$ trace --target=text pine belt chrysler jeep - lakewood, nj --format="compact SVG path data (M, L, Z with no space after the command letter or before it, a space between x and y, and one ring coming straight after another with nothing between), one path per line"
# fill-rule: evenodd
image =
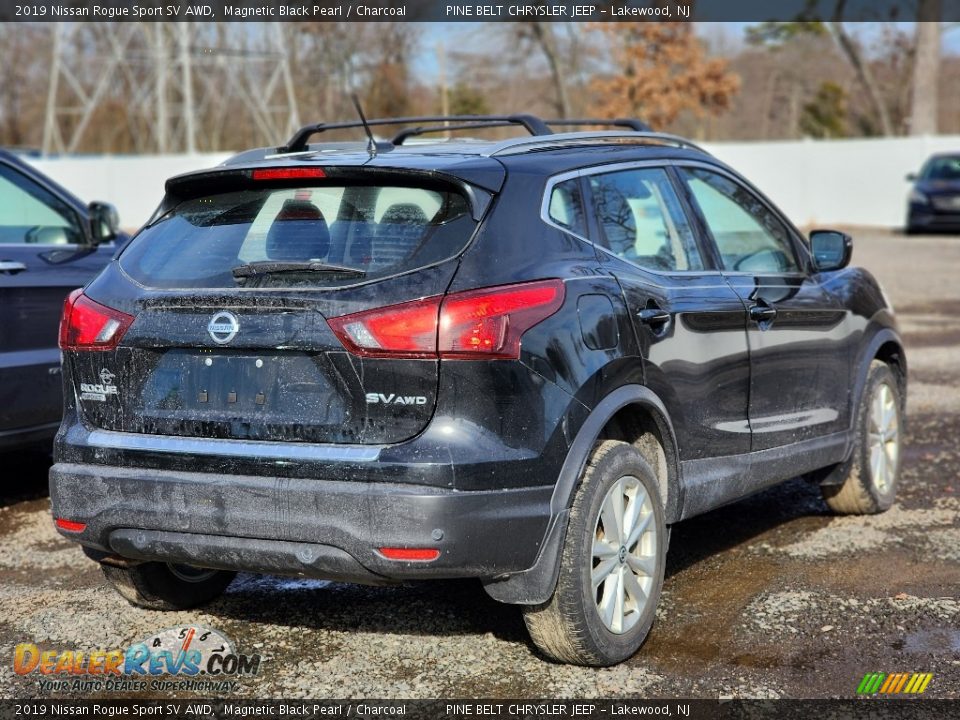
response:
M50 477L53 514L61 534L81 544L124 598L144 607L173 610L200 604L223 592L237 570L376 584L416 579L476 577L493 599L520 605L535 645L550 659L590 665L612 665L636 653L652 626L662 583L670 525L801 474L820 484L828 506L841 513L875 513L892 505L898 480L907 363L892 310L871 274L850 266L851 238L825 229L804 238L770 202L737 173L685 139L652 132L638 121L552 121L523 115L373 120L389 140L308 144L312 136L361 124L308 125L282 147L246 151L217 168L172 178L155 216L98 277L67 300L61 327L66 405ZM419 137L440 131L507 126L528 130L529 136L496 141ZM577 123L614 129L555 133Z

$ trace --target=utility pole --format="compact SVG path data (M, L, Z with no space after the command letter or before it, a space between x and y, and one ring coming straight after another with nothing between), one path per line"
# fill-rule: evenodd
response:
M156 108L156 118L155 123L157 143L157 148L160 153L166 153L168 149L168 125L169 127L167 100L167 59L165 43L165 28L163 24L153 22L150 26L154 34L153 40L154 62L154 104Z
M179 39L179 45L182 85L182 106L181 111L185 137L185 148L187 153L192 154L196 153L196 136L192 68L192 57L190 43L190 26L186 23L178 23Z
M48 85L47 106L45 116L44 131L42 145L42 153L47 156L53 151L55 142L59 150L63 151L63 142L59 132L54 111L57 95L60 73L61 47L64 24L59 22L53 27L53 47Z
M446 54L444 42L440 41L437 45L437 54L439 78L439 88L441 111L441 115L445 117L450 115L449 100L449 92L446 73ZM443 135L449 138L451 133L447 132ZM449 123L445 121L443 125L448 126Z
M105 100L121 100L136 152L197 152L197 134L204 132L204 150L233 149L221 147L217 134L230 113L240 112L253 120L254 136L240 141L246 143L280 144L299 124L298 105L283 30L278 24L263 25L252 49L249 25L213 26L186 22L173 25L160 23L52 23L53 40L43 137L43 153L85 151L85 133ZM229 124L233 139L223 142L237 142L236 124Z
M911 109L909 125L909 135L935 135L938 130L938 92L941 45L940 10L940 0L921 0L918 9L918 17L915 26L915 47L911 94Z

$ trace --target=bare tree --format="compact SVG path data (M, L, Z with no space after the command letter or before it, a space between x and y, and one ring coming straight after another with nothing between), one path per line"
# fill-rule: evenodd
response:
M889 136L894 134L893 125L890 118L890 114L879 87L874 78L870 65L864 59L859 46L849 34L841 20L845 13L846 0L837 0L835 7L833 19L828 25L832 33L844 54L853 68L865 91L872 105L883 136Z
M518 32L521 38L529 39L540 49L548 65L555 96L555 104L556 112L560 118L570 117L570 104L566 82L566 73L554 31L553 23L536 21L517 24Z
M940 0L920 0L915 32L915 48L912 79L909 130L910 135L936 134L938 128L938 91L940 60L941 30L939 21L940 13Z

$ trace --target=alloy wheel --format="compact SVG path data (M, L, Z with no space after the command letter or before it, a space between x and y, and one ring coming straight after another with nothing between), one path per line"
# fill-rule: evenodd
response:
M871 480L876 488L882 493L886 493L892 485L896 474L899 455L900 435L898 412L895 396L888 384L884 382L877 387L871 402L868 436L869 440L869 456Z
M626 476L616 481L607 493L596 518L592 554L591 576L596 608L605 627L614 634L623 634L632 629L641 617L654 589L658 550L658 540L651 498L641 482L636 477Z

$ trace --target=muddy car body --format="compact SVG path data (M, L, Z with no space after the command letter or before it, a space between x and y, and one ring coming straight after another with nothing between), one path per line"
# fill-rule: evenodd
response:
M532 138L410 144L404 131L389 145L307 145L308 128L285 147L246 152L217 169L171 179L161 209L118 259L67 305L61 333L67 401L51 476L52 509L61 533L83 545L127 599L149 607L185 607L217 595L238 569L372 583L473 576L499 601L522 605L535 643L552 659L609 665L634 653L650 629L662 579L669 525L804 473L822 484L828 503L840 512L878 512L891 505L896 486L906 365L892 310L869 272L849 267L851 238L828 230L804 238L770 202L738 174L686 140L643 130L553 134L543 120L503 118L532 130Z

